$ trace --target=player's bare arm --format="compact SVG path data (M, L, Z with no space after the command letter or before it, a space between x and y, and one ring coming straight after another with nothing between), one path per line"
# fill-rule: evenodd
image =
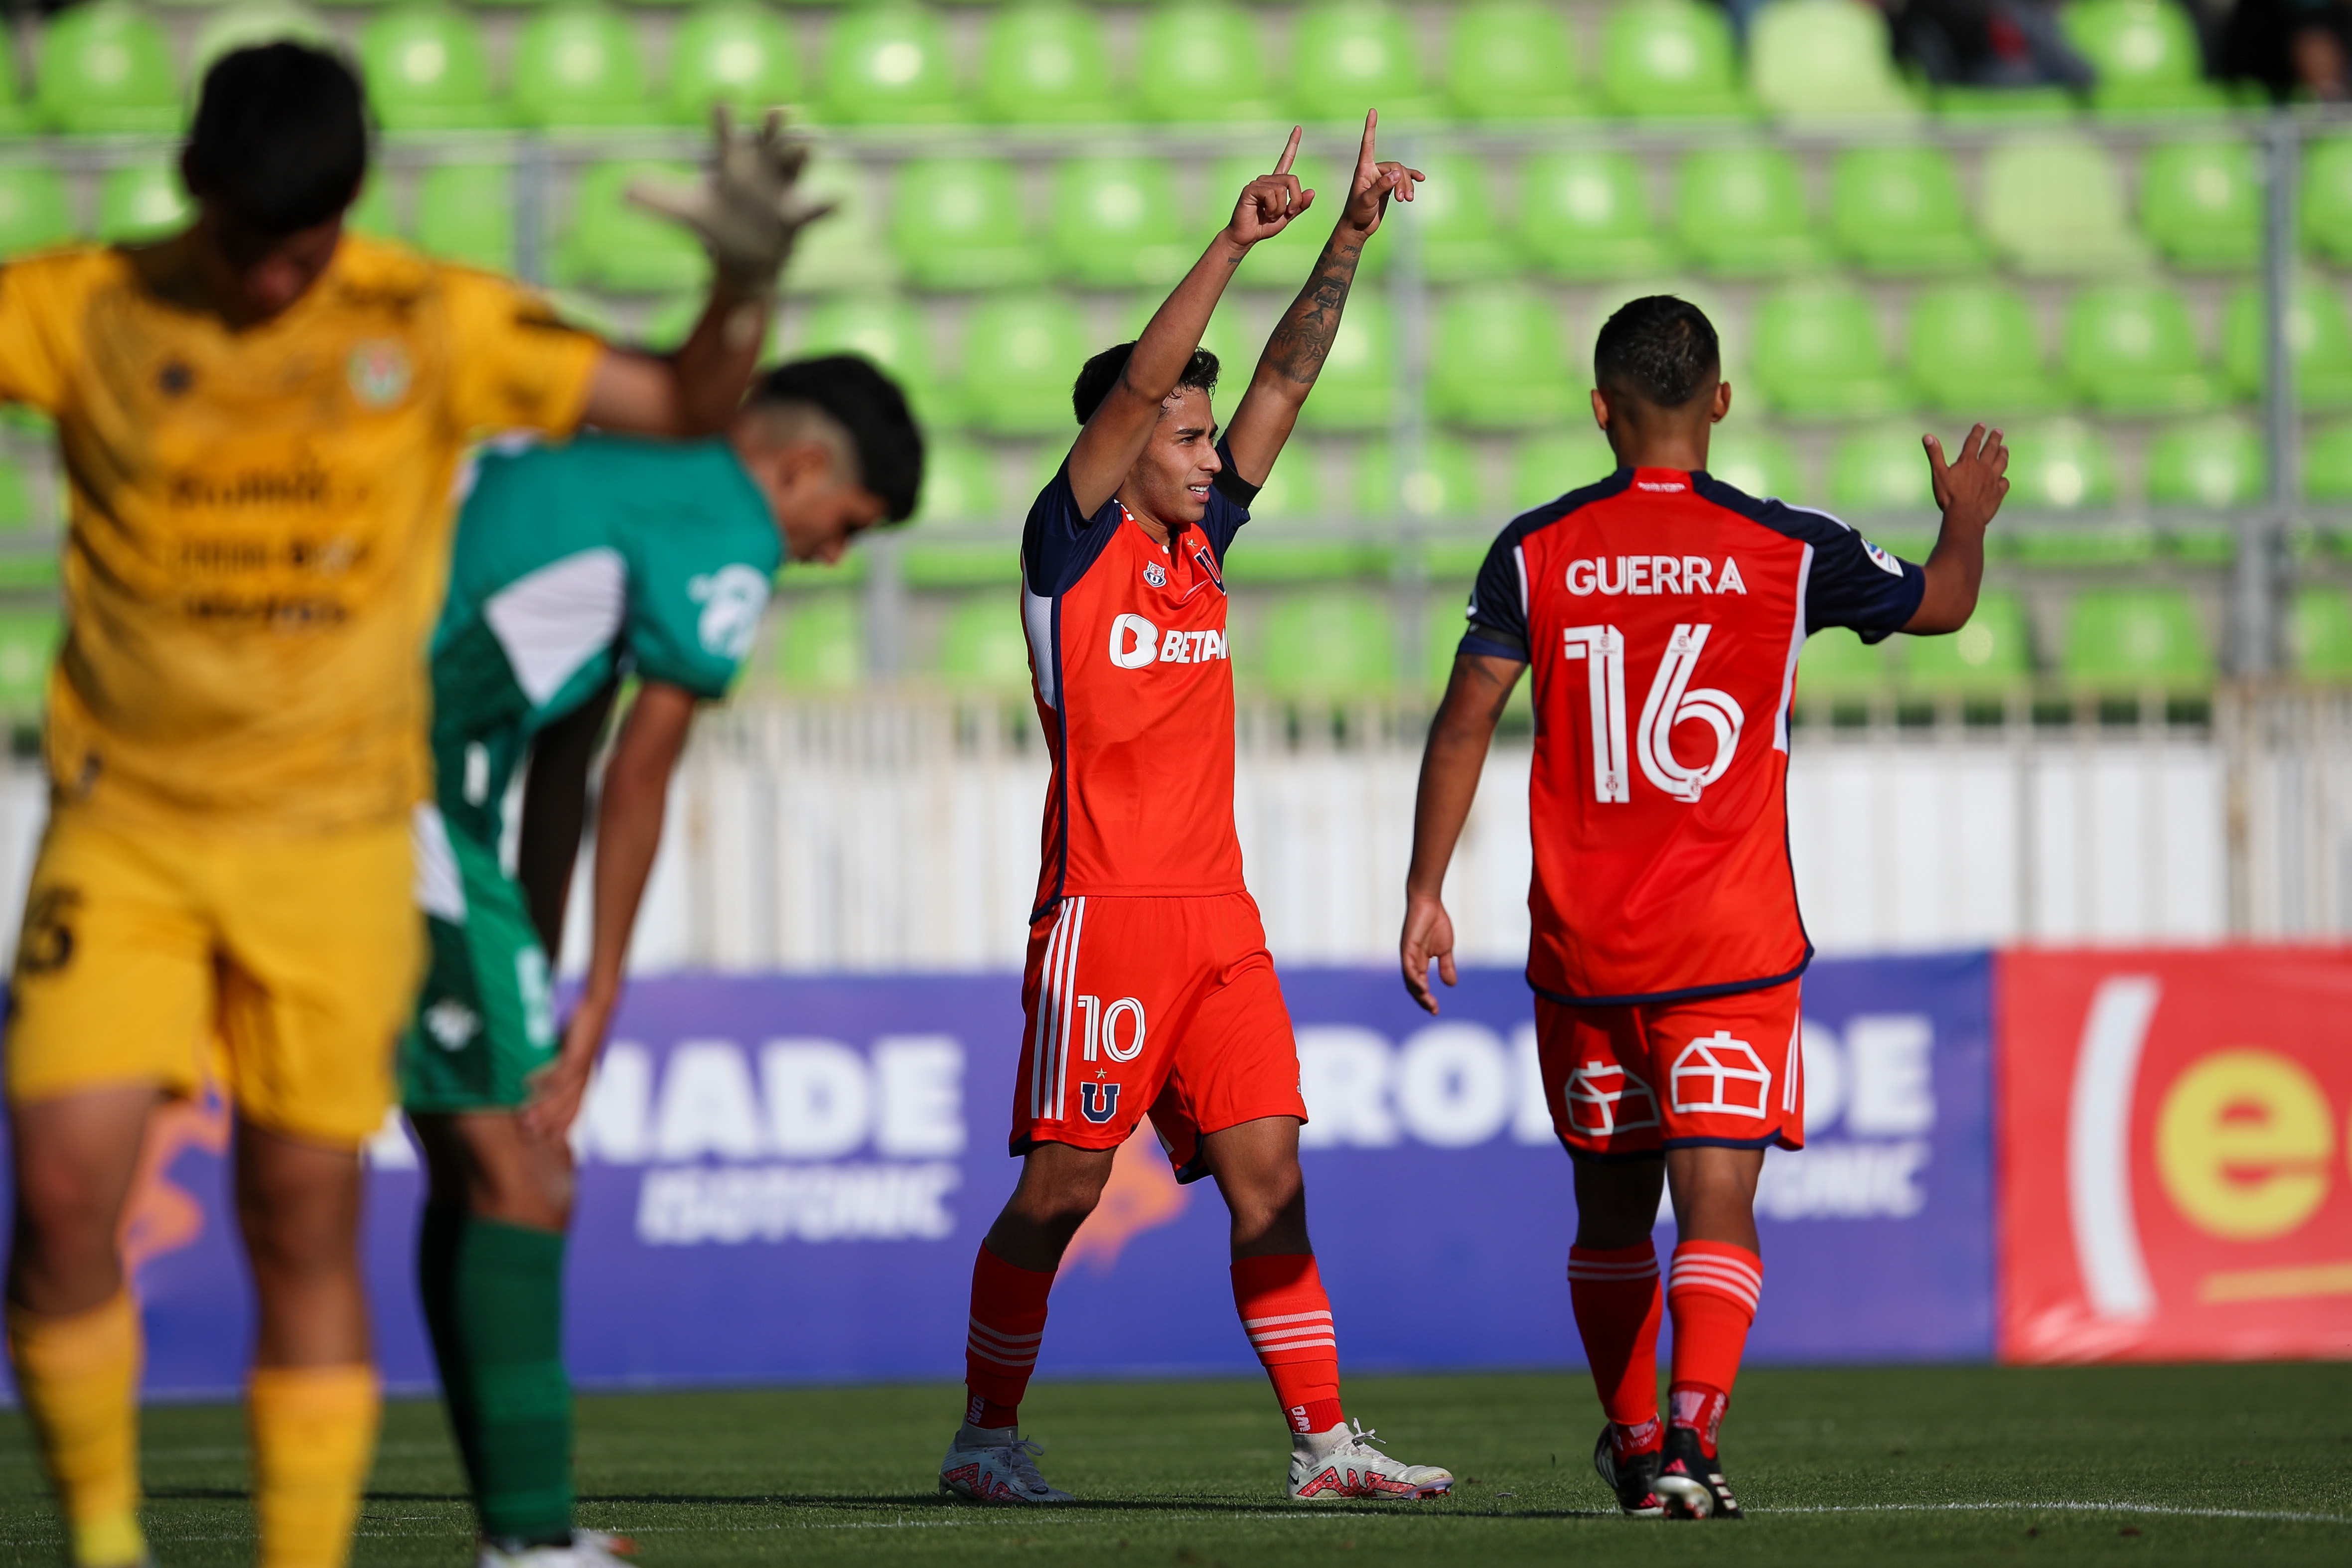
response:
M1273 172L1252 180L1239 194L1231 219L1145 327L1115 386L1085 426L1071 451L1069 465L1071 486L1081 511L1089 514L1102 507L1119 488L1152 435L1166 399L1173 393L1235 268L1253 246L1283 231L1311 205L1315 195L1290 172L1303 132L1296 126Z
M640 902L661 840L670 778L690 729L698 700L683 688L660 682L643 682L623 723L603 778L594 850L593 932L588 967L580 999L566 1024L556 1060L534 1076L531 1099L520 1113L526 1133L551 1143L561 1143L575 1119L621 992L624 965Z
M1528 667L1524 663L1486 654L1459 653L1447 689L1431 726L1419 779L1400 955L1405 987L1429 1014L1441 1010L1428 977L1433 960L1447 988L1457 983L1454 930L1441 897L1444 876L1473 802L1485 760L1510 694Z
M1938 538L1924 568L1926 582L1918 609L1902 629L1918 634L1949 633L1964 627L1976 608L1983 573L1985 533L2010 488L2005 474L2010 455L2000 431L1978 423L1962 441L1958 458L1948 464L1941 444L1932 433L1922 437L1932 475L1934 497L1943 516Z
M1308 279L1271 335L1226 435L1238 477L1253 485L1263 484L1295 426L1298 411L1312 389L1332 345L1366 244L1380 228L1391 197L1411 202L1423 172L1376 158L1377 110L1368 112L1347 204Z
M614 349L597 364L584 408L583 423L606 429L670 436L707 436L723 428L741 400L764 344L777 283L801 230L832 212L830 205L809 204L796 190L808 156L807 143L787 136L781 112L772 111L756 131L738 131L722 105L714 111L717 146L710 173L702 183L687 189L643 181L630 189L631 199L693 231L713 258L710 300L684 345L667 357Z

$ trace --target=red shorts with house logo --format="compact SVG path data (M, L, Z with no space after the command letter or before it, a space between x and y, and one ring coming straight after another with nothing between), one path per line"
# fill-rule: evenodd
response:
M1697 999L1612 1006L1570 1006L1538 998L1538 1050L1544 1089L1555 1129L1572 1156L1599 1158L1654 1155L1665 1148L1699 1145L1801 1148L1803 1141L1803 1084L1799 1038L1800 981L1791 981L1768 988Z
M1023 989L1026 1027L1013 1098L1011 1152L1019 1156L1038 1142L1092 1149L1116 1149L1148 1112L1181 1182L1209 1174L1198 1150L1200 1136L1265 1116L1306 1118L1294 1033L1254 901L1244 893L1213 897L1069 896L1033 926Z

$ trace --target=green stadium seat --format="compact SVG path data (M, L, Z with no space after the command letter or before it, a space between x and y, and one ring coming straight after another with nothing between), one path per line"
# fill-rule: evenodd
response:
M2062 30L2095 72L2091 96L2094 110L2102 114L2125 115L2227 107L2228 96L2216 85L2204 79L2204 58L2194 24L2184 10L2167 0L2075 0L2058 12Z
M559 285L635 293L668 293L696 288L709 277L709 262L700 244L685 228L627 200L626 186L643 177L683 184L697 176L691 166L645 161L594 163L580 171L572 206L572 219L554 248L549 276Z
M1524 430L1551 425L1580 413L1588 404L1582 388L1572 380L1560 321L1550 301L1520 283L1478 285L1451 292L1437 305L1432 326L1428 405L1433 417L1474 430Z
M886 287L899 280L902 268L884 237L882 211L871 176L847 158L820 151L812 158L801 182L809 201L831 205L833 210L826 218L805 230L798 241L783 278L786 290L797 295Z
M2141 162L2140 214L2143 231L2168 260L2181 267L2202 270L2227 270L2249 268L2259 259L2263 244L2264 189L2253 146L2239 139L2203 139L2163 143L2151 147Z
M188 42L186 80L198 88L213 65L226 53L284 40L338 49L341 42L323 16L293 0L238 0L206 15Z
M1728 277L1771 277L1811 268L1825 260L1825 249L1811 227L1801 175L1793 157L1783 149L1751 142L1699 149L1685 155L1677 173L1675 201L1680 239L1686 255L1709 272Z
M2177 291L2160 283L2125 282L2097 285L2081 289L2069 303L2062 333L2063 370L2084 402L2107 413L2137 414L2196 411L2216 401L2215 381L2204 371L2188 304Z
M2339 683L2352 679L2352 598L2340 589L2312 586L2297 591L2291 603L2286 632L2288 667L2303 678Z
M1319 520L1326 515L1327 505L1316 453L1302 443L1292 443L1274 467L1249 508L1253 518L1265 521Z
M1267 84L1267 46L1255 15L1225 0L1192 0L1190 4L1156 5L1147 11L1139 32L1134 91L1140 112L1150 120L1174 123L1272 122L1283 112Z
M2008 473L2011 487L2008 505L2021 510L2068 511L2113 506L2117 495L2117 466L2111 446L2095 428L2077 419L2041 421L2004 434L2012 456Z
M648 96L644 55L632 23L618 10L593 0L559 0L529 15L516 37L510 70L513 107L518 119L527 125L553 131L656 125L668 117Z
M389 8L373 15L360 30L358 57L378 120L385 129L395 132L490 127L505 117L494 91L488 46L475 19L452 6L423 0Z
M194 211L175 167L160 163L143 163L110 169L100 178L95 235L102 241L128 243L152 241L175 230L194 217Z
M2146 466L2147 498L2151 506L2220 510L2260 502L2267 491L2268 467L2262 435L2248 421L2221 418L2176 423L2158 430L2149 444Z
M1298 114L1309 120L1332 120L1360 124L1368 109L1379 108L1384 124L1392 120L1399 125L1437 118L1443 113L1443 102L1431 93L1424 75L1420 47L1412 35L1403 14L1382 0L1314 0L1296 16L1290 54L1292 99Z
M1388 442L1371 443L1354 463L1357 514L1366 517L1402 517L1423 520L1478 518L1484 514L1478 482L1478 467L1475 452L1458 438L1434 433L1425 439L1418 464L1402 467L1397 444Z
M1576 87L1581 74L1572 37L1559 11L1537 0L1472 0L1456 10L1447 32L1445 77L1451 109L1459 119L1475 121L1507 121L1582 118L1592 110Z
M1796 695L1801 704L1821 697L1856 696L1892 687L1903 671L1904 637L1890 637L1874 645L1864 643L1857 632L1843 627L1829 627L1806 638L1799 663ZM1813 4L1817 0L1782 0L1782 4Z
M1983 87L1954 83L1932 89L1931 99L1937 118L1948 125L1965 127L2067 123L2078 119L2080 106L2073 90L2061 85Z
M934 666L936 674L952 687L1016 691L1030 685L1029 648L1017 601L1004 592L966 595L949 607L940 623Z
M1018 545L1012 539L927 540L918 537L900 547L899 570L906 587L920 590L985 588L1011 590L1022 581ZM995 596L1000 608L1014 602L1009 592Z
M989 435L1074 437L1076 429L1070 401L1072 384L1083 362L1096 349L1075 306L1066 298L1046 294L1012 293L982 298L967 314L964 331L962 395L971 427Z
M1798 455L1786 440L1750 425L1738 428L1717 427L1710 441L1706 469L1711 476L1747 494L1761 497L1793 497L1801 488Z
M916 5L887 0L880 4L839 11L827 32L821 114L825 120L846 124L942 123L963 118L957 97L949 36L938 14Z
M666 100L672 117L683 123L707 124L714 105L726 104L742 123L754 123L770 109L797 102L803 97L799 53L793 33L774 13L747 0L718 0L686 12L672 35Z
M698 290L673 295L646 311L636 332L624 339L657 352L668 353L684 345L708 308L708 297Z
M1829 225L1836 246L1864 272L1889 275L1919 274L1969 270L1982 264L1986 248L1969 225L1950 155L1936 146L1899 144L1842 148L1832 165Z
M1399 233L1409 225L1418 246L1423 275L1429 281L1440 284L1486 280L1507 277L1518 271L1520 256L1496 212L1486 161L1448 152L1420 156L1416 164L1429 176L1410 205L1392 204L1390 218Z
M1518 512L1539 507L1569 492L1605 478L1615 471L1617 462L1601 432L1588 421L1573 421L1553 433L1529 437L1517 444L1511 458L1509 505Z
M912 159L898 169L890 217L890 241L908 278L919 287L936 289L980 289L1036 283L1046 275L1046 258L1023 222L1029 205L1021 199L1015 171L1008 162L982 157L950 155Z
M1181 277L1200 252L1195 237L1181 224L1174 175L1168 162L1157 158L1106 153L1070 158L1056 165L1052 177L1048 238L1058 274L1081 287L1105 288L1146 285L1166 287Z
M2011 287L1988 279L1955 282L1927 289L1915 298L1907 324L1906 364L1929 409L1969 419L2002 420L2051 412L2060 406L2061 396L2046 370L2037 329L2028 302Z
M987 119L1008 123L1101 123L1129 118L1112 86L1108 46L1098 13L1057 0L1024 0L988 18L982 41L978 104Z
M2352 505L2352 422L2337 422L2311 430L2306 437L2303 453L2302 474L2305 498L2315 503L2341 506Z
M1848 284L1807 284L1789 286L1766 298L1756 308L1752 345L1752 371L1772 406L1792 419L1845 419L1878 417L1911 405L1912 389L1889 368L1868 298Z
M2288 320L2288 336L2294 363L2298 402L2305 412L2334 412L2352 407L2352 325L2340 290L2331 282L2308 277L2298 284ZM2263 293L2252 285L2234 290L2224 306L2223 371L2230 392L2242 398L2260 399L2263 382Z
M1747 37L1749 88L1766 111L1790 122L1879 120L1916 119L1921 108L1896 74L1886 17L1876 7L1852 0L1776 0L1753 13Z
M1264 346L1264 337L1253 334L1240 304L1229 296L1214 313L1198 345L1216 357L1221 366L1220 406L1228 408L1240 395ZM1137 339L1167 298L1164 288L1148 288L1134 295L1118 329L1120 341Z
M1247 540L1224 562L1224 580L1229 588L1249 589L1301 584L1379 580L1385 577L1391 552L1349 536L1283 536L1271 533L1255 540ZM1358 488L1364 488L1364 478L1358 475Z
M2110 152L2100 143L2078 135L2060 132L2019 137L1996 143L1986 151L1979 170L1979 224L1996 250L2021 273L2042 276L2126 273L2145 264L2147 248L2126 222L2122 185Z
M2162 587L2088 587L2078 591L2068 608L2060 674L2076 688L2118 695L2151 689L2187 691L2209 685L2214 675L2214 663L2196 605L2185 591Z
M0 139L32 134L41 129L41 118L34 104L26 99L22 89L17 49L12 41L0 40Z
M363 179L359 193L343 215L345 230L378 238L397 240L403 236L392 197L393 172L378 168Z
M11 718L27 721L37 719L45 703L49 669L64 634L63 618L52 609L18 609L0 612L0 712Z
M420 249L444 259L501 272L511 272L515 260L515 173L509 166L484 163L434 164L421 172L416 182L414 234Z
M992 521L1009 513L1001 490L993 450L959 438L927 439L922 488L915 518L916 523Z
M962 411L953 391L942 383L932 352L932 332L922 313L909 302L887 294L858 292L827 297L814 306L807 317L794 357L845 352L861 354L890 374L905 392L919 423L926 427L961 424Z
M1350 298L1314 391L1301 409L1300 426L1312 431L1340 432L1387 429L1397 416L1402 376L1399 330L1390 302L1377 294L1358 293Z
M1871 517L1896 514L1934 516L1937 512L1928 462L1916 427L1907 424L1884 423L1843 433L1830 449L1827 491L1831 507L1839 512Z
M1906 638L1904 685L1925 697L1950 695L1965 697L2030 685L2033 676L2031 634L2024 605L2014 593L1990 589L1980 594L1974 615L1956 634Z
M55 168L33 164L0 165L0 259L65 243L75 237L77 228L64 180Z
M1258 685L1280 696L1340 701L1384 695L1397 681L1394 617L1385 599L1369 591L1329 589L1284 596L1268 606L1248 646L1248 663Z
M98 0L58 12L42 31L36 103L46 122L67 134L170 133L182 127L183 101L169 38L152 17L125 0Z
M1570 281L1650 276L1664 270L1675 259L1673 249L1657 226L1643 170L1633 155L1614 150L1580 149L1532 153L1521 165L1520 245L1543 272Z
M775 674L786 686L808 691L847 690L862 685L866 664L863 607L854 593L834 589L786 595L781 601L780 628L773 656Z
M37 521L29 478L23 466L12 457L0 454L0 533L17 534L31 530Z
M2352 264L2352 134L2338 133L2313 138L2303 146L2299 216L2305 240L2318 256L2339 266Z
M1610 12L1603 24L1598 68L1601 98L1612 113L1633 119L1740 116L1751 108L1738 81L1733 34L1722 10L1693 0L1625 0Z

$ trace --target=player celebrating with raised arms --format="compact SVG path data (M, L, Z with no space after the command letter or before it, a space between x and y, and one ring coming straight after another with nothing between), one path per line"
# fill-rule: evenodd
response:
M1233 815L1234 715L1222 564L1328 355L1362 253L1393 196L1411 200L1419 172L1374 159L1376 116L1368 117L1345 207L1307 281L1274 331L1222 441L1210 402L1219 366L1196 347L1226 284L1249 248L1299 220L1315 198L1289 171L1300 140L1297 129L1275 170L1245 186L1229 221L1137 340L1088 361L1073 389L1081 435L1026 518L1022 554L1024 612L1038 709L1053 763L1024 993L1026 1025L1013 1106L1012 1152L1024 1159L1017 1187L979 1248L971 1287L965 1418L940 1467L941 1488L977 1500L1041 1504L1071 1500L1040 1477L1016 1415L1044 1335L1049 1291L1066 1247L1099 1200L1118 1150L1148 1112L1182 1182L1213 1175L1231 1213L1232 1286L1244 1331L1270 1377L1292 1433L1290 1496L1420 1498L1450 1489L1448 1472L1394 1460L1342 1416L1334 1322L1307 1237L1297 1133L1305 1116L1293 1031L1244 874Z
M666 359L611 351L509 282L342 232L366 171L370 137L361 82L334 53L283 42L227 53L205 75L181 166L198 213L189 228L148 246L73 247L0 269L0 394L56 418L72 504L61 573L68 632L48 687L46 751L54 789L14 972L5 1051L16 1212L5 1296L8 1352L81 1568L125 1568L147 1557L138 1517L136 1406L142 1333L117 1245L151 1114L216 1081L234 1105L236 1198L259 1309L249 1396L256 1509L264 1568L331 1568L343 1561L375 1434L379 1396L357 1249L362 1146L386 1117L395 1041L413 998L423 946L412 896L411 812L427 790L425 646L443 587L454 478L465 444L488 430L606 428L691 436L725 427L754 367L777 275L805 214L791 196L800 156L770 130L723 141L709 185L666 204L701 232L718 265L709 307L683 348Z
M866 526L911 515L921 479L922 443L898 389L864 360L844 356L792 363L762 378L721 439L685 444L596 436L482 460L457 523L450 591L431 655L438 805L421 815L418 880L430 933L431 969L403 1050L404 1099L426 1151L431 1189L420 1237L419 1280L448 1409L481 1518L484 1567L589 1568L613 1562L608 1538L572 1529L571 1396L561 1346L562 1278L573 1180L568 1134L617 1001L634 918L662 835L668 783L698 703L722 696L753 641L779 558L832 562ZM593 936L583 993L559 1038L548 987L548 955L557 953L596 737L624 673L638 683L604 769L594 841ZM508 785L528 757L517 878L500 867Z
M1696 307L1654 296L1620 308L1598 335L1592 407L1620 465L1613 476L1518 517L1496 539L1477 579L1449 688L1432 724L1421 776L1401 956L1407 989L1433 1014L1429 965L1454 983L1454 936L1441 891L1497 721L1515 683L1532 664L1538 727L1529 799L1534 856L1531 957L1543 1088L1556 1131L1573 1160L1578 1228L1567 1267L1575 1316L1607 1417L1594 1461L1628 1515L1739 1518L1716 1443L1763 1283L1752 1199L1767 1146L1802 1145L1798 978L1811 956L1788 859L1785 796L1789 711L1804 638L1825 626L1852 626L1866 639L1957 632L1975 611L1987 528L2008 488L2000 432L1976 427L1948 466L1936 437L1924 439L1943 526L1925 568L1896 559L1827 514L1748 497L1705 474L1711 428L1730 408L1713 327ZM1655 1349L1663 1303L1652 1234L1663 1183L1670 1188L1679 1239L1664 1304L1674 1319L1669 1427L1658 1421Z

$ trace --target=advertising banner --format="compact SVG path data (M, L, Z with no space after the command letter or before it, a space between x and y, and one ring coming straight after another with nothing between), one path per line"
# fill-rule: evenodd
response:
M1012 976L823 978L681 977L633 985L575 1137L583 1163L569 1275L567 1354L585 1386L961 1376L972 1253L1018 1171L1004 1151L1021 1017ZM1530 997L1516 971L1466 971L1438 1019L1419 1013L1390 970L1298 970L1285 976L1312 1122L1303 1134L1312 1230L1338 1315L1343 1364L1360 1370L1580 1364L1563 1269L1575 1222L1570 1164L1551 1135L1536 1069ZM1989 958L1973 955L1817 963L1805 983L1808 1151L1769 1155L1759 1198L1768 1278L1750 1353L1757 1362L1985 1358L1992 1349ZM1224 1210L1211 1181L1179 1187L1146 1127L1118 1155L1102 1207L1077 1237L1056 1287L1041 1376L1246 1371L1255 1365L1231 1308ZM227 1113L218 1103L174 1108L160 1124L126 1237L150 1330L149 1387L159 1392L226 1391L240 1381L250 1308L226 1199ZM373 1145L367 1254L382 1360L394 1387L431 1383L411 1280L421 1176L407 1136L394 1125Z
M2339 949L2238 948L2188 951L2019 952L2000 958L1999 1151L2002 1178L2000 1355L2021 1362L2352 1355L2352 1173L2344 1165L2352 1092L2352 952Z

